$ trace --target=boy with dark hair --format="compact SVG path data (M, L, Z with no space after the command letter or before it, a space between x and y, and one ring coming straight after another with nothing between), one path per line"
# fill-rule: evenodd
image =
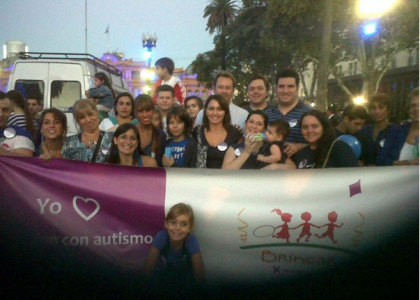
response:
M167 133L166 118L167 115L174 105L175 101L175 96L174 89L172 86L166 85L162 85L157 88L156 92L157 96L157 105L162 117L162 123L164 127L164 132Z
M345 134L356 134L363 126L365 122L368 117L368 112L364 106L354 104L350 104L345 107L343 111L342 117L342 121L336 126L336 132L338 136Z
M168 85L174 88L174 93L176 102L180 105L182 105L187 95L185 85L177 76L173 76L174 68L175 68L173 60L167 57L164 57L157 60L155 64L156 68L156 75L160 78L156 83L155 88L155 92L153 97L155 104L157 101L157 88L163 85Z
M276 163L286 163L287 155L284 151L284 140L288 137L290 130L290 126L288 122L284 120L280 119L269 123L265 135L265 143L261 149L260 153L257 157L257 161L259 161L259 168L263 168L269 164Z
M40 113L42 110L42 101L41 97L33 95L27 98L27 105L29 110L32 115L33 119L37 122L39 130L41 128L40 123Z
M375 165L375 159L373 151L370 148L368 139L366 135L360 131L368 117L367 109L363 105L349 104L344 109L342 115L342 120L335 128L335 130L337 137L348 134L348 135L352 135L358 139L362 147L362 152L359 158L359 164L362 166Z

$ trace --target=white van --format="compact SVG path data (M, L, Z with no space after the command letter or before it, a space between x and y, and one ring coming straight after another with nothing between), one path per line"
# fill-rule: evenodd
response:
M98 72L103 72L110 78L113 88L117 93L124 92L128 92L128 88L122 77L121 71L101 60L89 54L65 53L22 52L21 52L19 58L15 63L10 75L8 86L8 90L16 89L23 93L25 97L32 95L39 95L43 100L43 109L54 107L65 112L68 122L68 135L76 134L77 130L76 125L73 119L72 108L75 102L80 99L85 98L85 91L94 87L94 75Z

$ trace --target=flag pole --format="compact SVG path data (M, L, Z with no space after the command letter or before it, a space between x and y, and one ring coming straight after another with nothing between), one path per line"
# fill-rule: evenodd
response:
M107 35L107 52L110 53L109 44L109 34L110 36L109 31L109 26L108 24Z
M85 52L87 55L88 51L88 32L87 25L88 27L87 22L88 22L87 15L87 0L85 0Z

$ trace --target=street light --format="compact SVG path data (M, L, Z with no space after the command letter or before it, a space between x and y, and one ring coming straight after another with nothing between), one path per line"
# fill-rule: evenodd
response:
M151 61L151 52L153 47L156 47L157 37L156 33L152 36L151 34L147 33L145 34L143 34L142 39L143 47L146 48L147 48L148 54L148 66L150 69Z
M364 92L363 93L365 97L370 98L377 89L376 60L376 51L378 46L380 29L380 24L379 20L396 2L396 0L358 0L358 14L361 20L360 29L361 30L360 35L362 44L362 48L365 64L364 71L361 72L365 74L364 80L368 78L368 84L364 83L363 88ZM355 101L361 101L360 99Z
M395 4L396 0L360 0L358 4L358 11L359 15L363 18L379 17L385 13L388 10Z

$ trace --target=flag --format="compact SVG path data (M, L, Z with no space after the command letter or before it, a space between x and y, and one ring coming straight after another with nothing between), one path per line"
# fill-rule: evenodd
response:
M109 24L108 27L106 29L105 34L109 34Z

